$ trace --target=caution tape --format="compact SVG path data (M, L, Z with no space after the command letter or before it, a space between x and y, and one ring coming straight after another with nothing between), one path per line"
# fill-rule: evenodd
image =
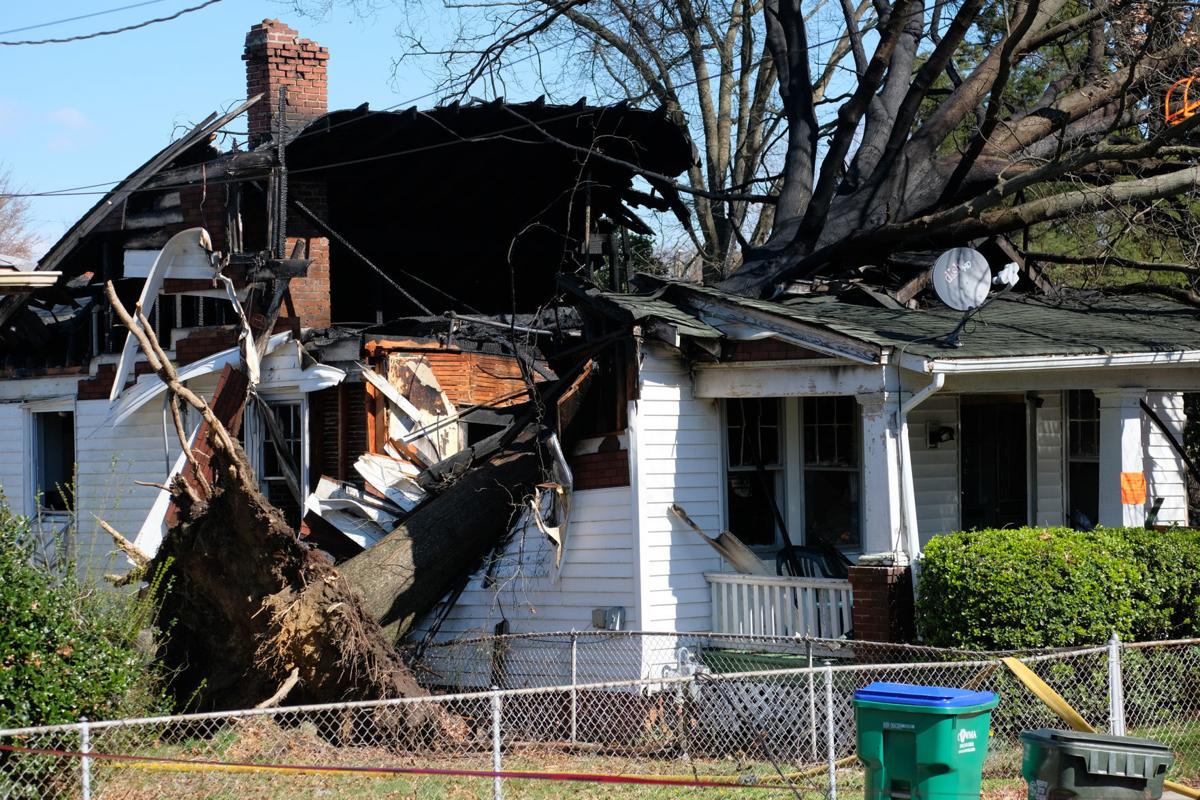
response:
M496 778L689 787L696 788L737 788L776 791L790 791L789 787L773 785L751 776L736 780L720 780L681 776L664 776L510 770L479 770L421 767L354 766L280 764L268 765L246 762L227 762L195 759L74 751L0 744L0 750L14 753L112 761L127 767L176 771L315 775L351 774L433 776L490 779Z

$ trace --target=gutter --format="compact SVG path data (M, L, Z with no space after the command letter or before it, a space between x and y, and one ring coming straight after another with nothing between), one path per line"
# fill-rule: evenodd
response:
M1153 352L1075 355L1053 355L955 359L930 358L925 361L924 371L932 373L984 373L1001 372L1116 367L1160 366L1184 365L1200 363L1200 350L1177 350Z

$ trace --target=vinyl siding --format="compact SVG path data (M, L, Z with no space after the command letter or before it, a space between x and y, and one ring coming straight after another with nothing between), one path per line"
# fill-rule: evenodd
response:
M631 492L627 486L574 492L561 571L555 567L554 546L534 528L517 535L500 554L493 572L497 579L493 586L485 588L483 570L471 576L467 586L438 631L435 641L444 642L492 634L497 623L508 619L511 633L526 633L592 630L592 609L619 606L626 608L625 629L638 629L634 539L631 523ZM507 653L503 681L506 688L569 683L569 638L515 640ZM427 652L426 662L448 686L485 687L493 680L490 655L461 648L433 648ZM629 639L628 654L610 646L605 663L579 658L590 665L588 675L576 675L580 682L640 677L640 658L635 639ZM418 625L411 639L421 641L441 609L441 604Z
M922 548L935 535L957 530L959 526L958 437L958 405L956 396L935 394L909 413L909 437L920 540ZM955 440L941 443L935 448L928 447L928 431L941 425L955 430Z
M98 582L104 573L124 573L129 567L127 560L115 550L111 539L100 527L95 518L103 519L131 540L135 538L159 491L152 487L138 485L135 481L162 482L178 454L178 444L170 421L164 437L163 403L157 400L149 402L118 427L105 424L111 407L107 400L86 400L75 403L77 477L76 492L77 514L76 555L81 573L87 578Z
M643 629L661 631L703 631L711 627L710 596L704 573L721 570L720 560L711 547L667 511L673 503L682 506L697 525L713 535L721 530L724 492L720 434L722 427L718 401L694 398L690 374L683 363L668 350L657 345L648 345L641 364L639 400L631 417L633 429L634 485L637 516L639 561L642 566L640 593Z
M1147 512L1156 498L1162 497L1164 501L1157 519L1158 524L1187 524L1188 510L1187 482L1185 468L1182 460L1176 453L1167 438L1147 416L1143 416L1143 438L1144 470L1147 480ZM1177 441L1182 441L1186 419L1182 393L1151 392L1147 394L1146 402L1171 431Z
M25 448L27 438L26 421L26 412L19 402L0 403L0 491L11 509L23 514L26 510L27 477L26 473L27 459Z
M1064 447L1065 443L1064 408L1064 398L1062 392L1047 392L1040 395L1043 401L1042 407L1036 410L1036 526L1060 526L1065 524L1065 508Z

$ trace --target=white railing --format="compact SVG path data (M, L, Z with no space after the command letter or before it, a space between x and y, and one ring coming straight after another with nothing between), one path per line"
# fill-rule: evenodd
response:
M766 576L740 574L706 573L705 577L710 586L712 614L712 631L725 634L783 636L806 635L832 639L843 638L852 627L852 592L849 580Z

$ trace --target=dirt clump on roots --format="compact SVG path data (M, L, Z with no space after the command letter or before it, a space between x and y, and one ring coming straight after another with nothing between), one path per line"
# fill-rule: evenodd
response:
M302 544L280 512L265 499L241 450L231 454L218 449L213 454L213 491L207 502L193 503L180 486L173 493L180 517L165 538L150 568L163 582L159 627L167 632L159 655L173 674L173 693L192 710L247 709L273 696L295 670L299 677L286 699L287 705L427 696L346 581L321 553ZM434 703L417 703L371 715L355 714L357 720L374 717L376 725L386 725L388 739L407 746L459 740L467 733L463 722Z

